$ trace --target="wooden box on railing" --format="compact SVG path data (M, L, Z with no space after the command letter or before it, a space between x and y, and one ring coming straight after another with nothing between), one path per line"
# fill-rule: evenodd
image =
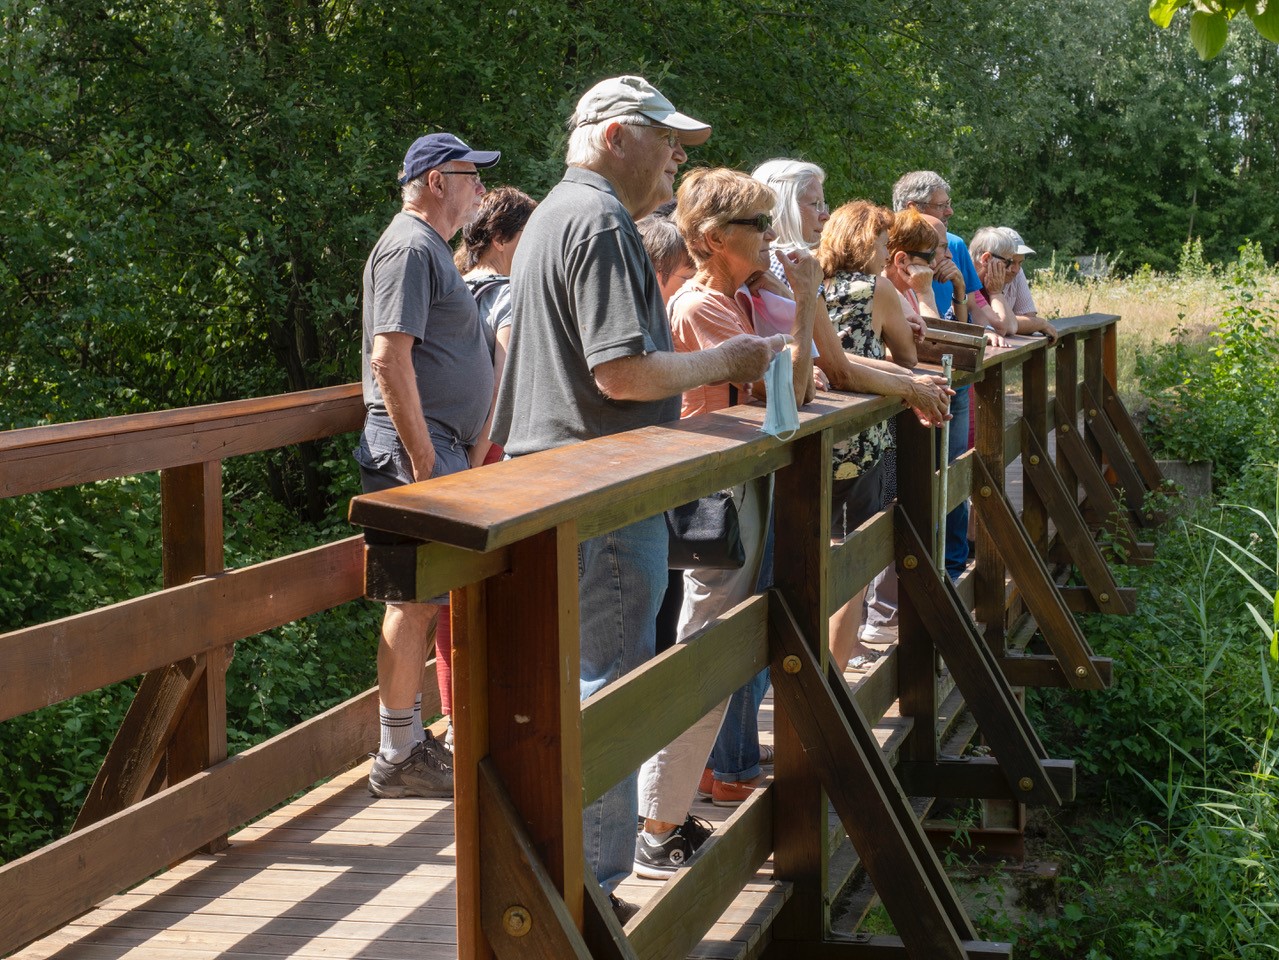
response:
M953 369L963 371L974 372L982 370L986 340L981 328L971 324L943 320L929 319L924 341L917 346L918 358L920 362L939 364L944 353L953 356Z

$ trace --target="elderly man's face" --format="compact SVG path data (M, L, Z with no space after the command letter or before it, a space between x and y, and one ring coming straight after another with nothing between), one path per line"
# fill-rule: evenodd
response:
M935 249L934 264L934 269L936 269L936 265L944 261L948 261L952 259L949 246L948 239L944 224L938 226L934 225L934 231L938 239L937 245Z
M621 125L627 138L626 162L631 183L629 192L638 199L646 198L636 205L644 211L640 217L673 198L673 184L680 164L688 158L675 130L646 123L645 125Z
M948 225L949 220L954 213L948 192L942 189L934 189L926 202L913 202L914 206L922 213L927 214L940 220L944 225Z
M439 169L443 193L442 203L449 222L457 224L457 228L473 219L478 210L482 198L486 191L479 172L473 163L458 161L452 161Z
M1025 259L1024 255L1014 253L1010 258L1007 270L1009 279L1016 275L1021 269Z

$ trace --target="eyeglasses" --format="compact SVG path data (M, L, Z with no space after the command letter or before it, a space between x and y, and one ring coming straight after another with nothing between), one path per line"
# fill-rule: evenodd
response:
M916 205L920 207L931 207L941 209L945 209L949 208L953 210L952 201L948 198L942 202L922 201L916 201Z
M817 214L827 214L831 211L828 205L823 199L818 201L801 201L801 203L814 209Z
M634 124L659 131L658 138L664 140L669 148L673 150L680 146L681 142L679 133L671 128L656 124L648 123Z
M769 214L763 213L751 218L746 218L732 219L726 222L729 224L744 225L753 227L758 233L763 233L771 229L773 222L773 217Z
M993 252L989 255L993 258L1002 262L1007 266L1013 266L1014 261L1008 258L995 254Z
M927 262L931 263L936 255L936 250L924 251L913 251L908 250L905 251L909 257L914 257L919 258Z
M475 182L479 182L481 177L479 171L446 171L440 170L439 173L443 176L464 176L473 178Z

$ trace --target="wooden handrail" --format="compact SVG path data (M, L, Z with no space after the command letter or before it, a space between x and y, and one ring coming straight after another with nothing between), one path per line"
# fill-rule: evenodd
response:
M358 383L273 397L0 432L0 499L9 497L263 451L360 429L365 411Z

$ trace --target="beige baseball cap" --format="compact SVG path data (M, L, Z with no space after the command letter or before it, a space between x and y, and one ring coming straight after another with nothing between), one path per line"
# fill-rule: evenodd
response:
M636 114L679 132L682 143L694 146L704 143L711 135L711 126L675 110L674 105L642 77L628 75L608 79L598 83L585 93L578 103L571 122L572 128L626 115Z

